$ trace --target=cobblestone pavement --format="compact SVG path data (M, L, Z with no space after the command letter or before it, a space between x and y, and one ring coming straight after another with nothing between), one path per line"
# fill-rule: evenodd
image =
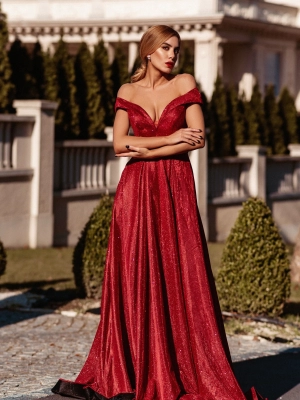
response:
M0 310L0 399L14 399L19 398L23 400L33 399L51 394L50 390L59 377L72 380L76 377L82 366L95 334L100 317L92 314L79 315L72 317L55 313L32 312ZM233 362L277 354L284 351L293 351L290 345L272 343L266 340L262 341L255 340L251 337L243 336L228 336Z

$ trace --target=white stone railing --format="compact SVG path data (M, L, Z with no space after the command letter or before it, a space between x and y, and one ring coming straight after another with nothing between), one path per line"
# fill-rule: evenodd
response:
M120 175L119 164L119 160L114 157L113 144L105 140L91 140L89 141L71 141L57 142L55 145L55 150L54 189L56 193L64 192L64 195L73 195L93 192L115 192Z
M297 155L293 150L294 145L289 145L291 154L290 156L275 156L267 158L267 166L266 170L267 178L266 177L267 185L266 189L267 193L267 197L273 198L284 198L297 196L300 197L300 154Z
M229 202L236 201L240 202L245 200L245 198L249 196L249 172L252 159L250 158L227 157L225 158L214 158L209 160L208 173L208 199L210 203L217 204L227 203Z
M35 119L34 117L24 117L13 115L0 115L0 172L1 176L16 175L18 170L20 174L27 172L31 169L31 162L30 158L31 154L31 136Z

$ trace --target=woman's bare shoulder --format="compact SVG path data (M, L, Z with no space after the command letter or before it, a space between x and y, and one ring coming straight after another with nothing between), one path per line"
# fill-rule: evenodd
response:
M117 94L117 97L119 97L128 101L131 101L132 96L135 91L135 87L134 84L130 83L126 83L121 86Z
M197 86L196 83L195 79L192 75L188 74L179 74L176 76L176 80L173 82L176 84L181 95L191 90Z

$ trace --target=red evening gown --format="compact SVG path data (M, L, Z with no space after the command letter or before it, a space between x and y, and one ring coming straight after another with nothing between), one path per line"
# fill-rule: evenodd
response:
M262 399L253 389L245 396L239 386L232 370L232 365L212 273L205 239L197 206L192 169L187 153L153 160L131 159L124 170L115 197L106 264L101 311L101 321L87 360L75 383L60 380L53 389L54 393L85 399L109 399L113 398L143 400L229 400ZM165 108L157 125L152 120L145 110L138 105L120 98L116 102L116 107L127 111L135 136L153 136L168 135L186 126L185 117L186 108L193 103L201 103L200 93L196 88L170 102Z

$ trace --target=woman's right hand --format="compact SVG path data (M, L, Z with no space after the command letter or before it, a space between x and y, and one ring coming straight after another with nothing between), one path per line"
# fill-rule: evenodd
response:
M201 136L202 131L201 129L187 128L183 128L166 137L168 145L172 145L180 143L187 143L193 146L200 143L204 139L202 135Z

